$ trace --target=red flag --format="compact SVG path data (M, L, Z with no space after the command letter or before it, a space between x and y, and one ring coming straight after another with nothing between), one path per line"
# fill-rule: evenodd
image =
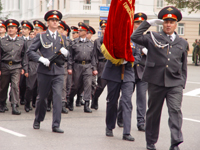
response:
M110 7L107 23L106 29L105 31L103 43L101 47L102 53L103 53L105 58L109 60L114 64L119 65L125 60L130 62L134 62L134 58L132 54L132 49L130 43L130 37L133 31L134 21L135 1L136 0L112 0Z

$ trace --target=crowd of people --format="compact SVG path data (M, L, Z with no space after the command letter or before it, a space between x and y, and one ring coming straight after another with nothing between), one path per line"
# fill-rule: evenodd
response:
M200 63L200 38L199 41L196 39L192 46L193 46L192 59L193 63L195 63L195 66L199 66L198 63L199 61Z
M44 16L47 26L42 22L37 20L32 23L26 20L21 21L21 30L17 20L9 19L5 21L1 20L0 25L0 87L0 113L8 111L7 104L7 94L9 91L9 99L11 103L13 116L22 114L17 108L19 104L23 105L26 112L31 111L33 106L35 109L35 119L33 125L33 129L40 129L40 124L45 118L46 111L50 111L53 106L53 113L52 132L65 133L60 129L61 113L67 113L74 110L74 98L77 94L77 98L75 103L77 107L84 105L84 113L92 113L92 109L98 110L99 97L107 84L106 129L106 136L113 136L113 130L117 121L118 126L123 128L123 139L130 141L136 140L130 135L131 125L132 101L132 95L136 87L137 121L137 126L139 131L145 131L146 135L147 149L151 150L155 150L155 144L158 140L160 120L163 102L166 99L169 112L169 125L171 133L171 143L170 150L179 150L178 145L183 142L182 131L181 133L182 119L181 105L182 101L182 91L185 86L187 75L187 42L178 36L175 31L177 24L182 18L181 12L174 7L165 7L160 12L157 19L147 20L147 15L141 12L134 15L134 31L131 37L131 45L134 58L135 58L134 67L131 62L123 62L119 67L106 60L101 51L101 46L106 28L107 20L101 20L100 24L102 36L94 41L91 38L96 32L93 27L87 25L82 22L78 22L78 27L74 26L70 27L62 20L62 13L56 10L48 11ZM163 31L159 33L151 32L143 33L151 26L157 25L163 23ZM146 92L148 90L148 109L146 113ZM198 41L195 46L195 56L197 53ZM72 33L72 40L67 37ZM123 80L121 77L122 70L124 75Z

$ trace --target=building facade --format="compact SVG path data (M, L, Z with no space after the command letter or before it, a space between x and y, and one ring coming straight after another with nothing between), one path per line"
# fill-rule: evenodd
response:
M9 18L13 18L20 21L23 20L27 20L32 21L37 19L38 20L44 21L44 15L48 10L55 9L60 11L63 15L63 20L70 26L78 26L78 22L84 22L89 25L94 27L97 32L100 32L99 26L100 14L100 6L105 6L110 4L111 0L1 0L3 8L2 15L5 16L9 14ZM192 50L192 44L195 39L200 39L200 11L193 13L189 14L187 9L182 10L183 17L182 21L178 23L177 32L182 38L187 38L190 45L190 53ZM146 13L149 19L153 19L157 18L158 12L164 7L168 4L163 0L135 0L135 12L142 12ZM162 29L162 25L158 27L151 27L150 30L159 31ZM96 33L93 37L94 40L99 36Z

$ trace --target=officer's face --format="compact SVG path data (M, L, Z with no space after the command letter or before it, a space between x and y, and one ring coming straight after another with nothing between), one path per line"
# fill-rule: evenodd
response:
M8 35L13 36L17 33L18 30L17 27L8 27L7 30Z
M86 36L86 38L90 40L92 38L92 34L90 33L89 32Z
M140 21L136 22L134 24L134 30L135 30L139 27L142 22Z
M51 19L47 21L48 27L54 29L58 29L58 27L59 21L56 19Z
M101 31L103 37L105 33L105 28L107 27L103 27L102 26Z
M83 38L87 35L87 31L83 30L79 30L78 33L79 33L79 37L83 37Z
M34 32L31 32L29 36L32 38L36 37L35 36Z
M22 35L24 36L28 36L30 32L30 29L23 27L22 30Z
M72 38L75 39L79 37L79 34L77 32L73 32L72 34Z
M0 26L0 34L5 33L6 33L6 29L2 26Z
M58 31L60 34L64 32L64 29L62 27L58 27Z
M36 28L35 27L34 32L35 37L37 34L42 32L43 30L40 28Z
M163 30L166 34L170 35L173 34L177 26L177 22L175 21L169 20L165 20L163 23Z
M63 31L63 35L67 36L68 32L67 31Z

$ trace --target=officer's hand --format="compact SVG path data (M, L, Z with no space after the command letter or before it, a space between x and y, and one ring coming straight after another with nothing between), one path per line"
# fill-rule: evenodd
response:
M38 61L39 61L45 65L47 68L50 64L50 61L48 59L41 56Z
M22 76L24 74L24 70L22 68L21 72Z
M66 58L68 56L69 52L68 50L63 47L60 49L60 51Z
M153 19L146 21L152 26L157 26L163 23L164 21L161 19Z
M1 72L0 70L0 74L1 76Z
M146 56L148 52L148 49L144 48L143 47L142 51Z
M25 73L25 77L28 77L30 75L27 73Z
M120 64L126 64L128 62L125 60Z
M71 75L72 74L72 70L68 70L68 74Z
M98 71L96 69L94 72L93 70L93 74L95 77L98 73Z

